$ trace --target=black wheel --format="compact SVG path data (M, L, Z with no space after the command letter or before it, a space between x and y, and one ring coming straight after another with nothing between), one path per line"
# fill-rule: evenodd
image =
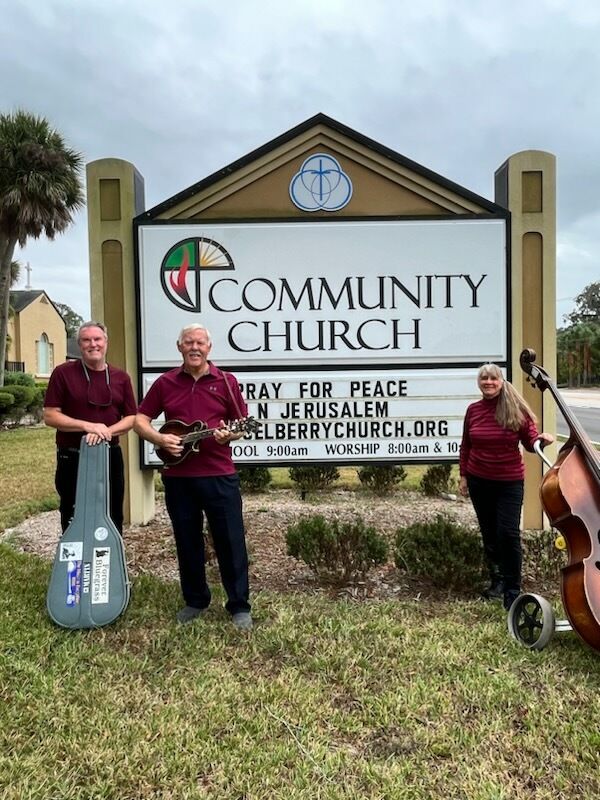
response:
M548 644L555 630L555 618L553 610L549 602L539 595L533 594L521 594L515 600L510 608L507 621L509 633L521 644L531 650L541 650Z

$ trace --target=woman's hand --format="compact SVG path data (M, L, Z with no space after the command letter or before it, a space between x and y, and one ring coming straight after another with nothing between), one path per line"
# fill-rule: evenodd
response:
M461 475L459 482L459 490L460 494L464 497L467 497L469 493L468 490L467 481L466 477L462 476Z
M553 443L554 441L554 437L550 434L545 432L541 432L543 433L540 433L538 439L543 443L543 447L544 447Z

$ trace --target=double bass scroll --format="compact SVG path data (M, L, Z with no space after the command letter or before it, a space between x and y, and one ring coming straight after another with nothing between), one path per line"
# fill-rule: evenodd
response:
M556 461L544 475L540 487L541 502L552 526L561 532L567 545L568 563L561 571L561 593L565 612L573 628L583 640L595 650L600 650L600 455L544 368L535 364L536 354L532 349L524 349L520 356L521 369L529 376L528 381L543 391L549 390L568 426L569 436L561 448Z

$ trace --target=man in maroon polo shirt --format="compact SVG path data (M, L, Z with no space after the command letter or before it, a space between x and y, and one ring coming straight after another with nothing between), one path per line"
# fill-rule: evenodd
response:
M95 445L105 441L110 443L109 457L110 516L118 530L123 531L124 466L118 436L131 430L135 418L136 406L130 378L124 371L106 363L108 340L106 328L102 323L89 321L82 324L78 330L77 339L81 354L81 360L68 361L55 368L51 374L44 402L44 421L46 425L56 428L57 462L55 485L60 498L61 529L65 531L73 515L75 503L80 444L84 433L88 444Z
M179 463L163 468L162 476L165 489L165 502L172 524L177 550L181 587L185 605L176 615L180 623L190 622L202 614L210 604L211 594L206 579L203 528L203 511L206 516L214 544L223 585L228 598L225 606L237 628L248 631L252 626L249 598L248 564L238 475L232 460L230 442L243 434L230 433L224 421L247 417L247 408L235 376L218 369L208 358L212 345L210 334L202 325L194 324L183 327L176 345L184 360L182 365L163 374L152 385L139 407L135 420L135 430L143 438L178 458L183 452L181 438L174 434L157 432L150 422L164 412L166 420L178 420L188 425L200 421L215 429L214 435L199 441L197 452L191 451Z

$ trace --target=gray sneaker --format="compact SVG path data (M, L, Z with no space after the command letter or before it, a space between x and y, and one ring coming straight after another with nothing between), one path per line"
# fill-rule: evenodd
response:
M232 615L232 620L233 624L237 629L242 630L251 630L253 626L253 622L250 612L237 612Z
M177 621L182 624L185 624L190 622L202 615L206 612L206 608L199 608L186 605L181 610L177 612L176 617Z

